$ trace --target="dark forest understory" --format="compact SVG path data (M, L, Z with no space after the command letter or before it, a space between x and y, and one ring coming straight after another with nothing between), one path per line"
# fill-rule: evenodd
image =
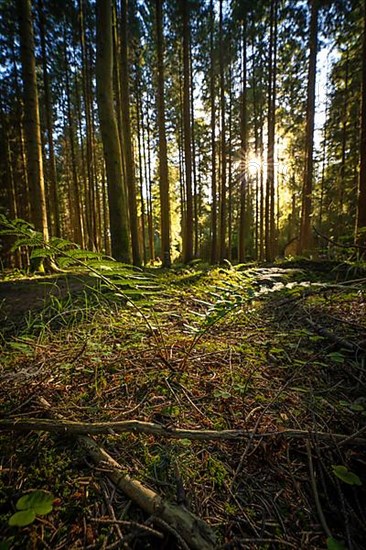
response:
M1 376L2 428L2 442L1 515L6 523L19 497L36 489L52 493L53 509L48 515L40 516L28 527L2 527L3 537L13 548L310 548L362 548L365 538L364 521L365 388L364 365L366 349L365 273L346 265L300 261L274 267L237 269L180 268L157 275L155 295L135 297L140 316L105 289L85 284L85 274L72 274L66 296L64 275L38 286L40 296L52 292L40 309L35 284L38 280L0 283L15 288L31 284L34 312L18 317L14 309L6 314ZM107 462L98 463L77 433L87 434L121 466L122 476L129 475L167 500L204 521L211 531L205 547L194 539L203 528L195 521L188 535L172 519L168 526L161 506L149 513L132 495L116 489L116 480ZM131 421L128 433L118 422ZM141 316L147 314L150 328ZM61 280L61 292L54 299Z

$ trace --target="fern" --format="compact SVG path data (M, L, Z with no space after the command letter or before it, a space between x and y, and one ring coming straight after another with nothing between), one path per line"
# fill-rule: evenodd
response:
M147 326L156 339L155 332L146 314L135 303L136 299L161 292L161 285L156 285L154 281L144 275L141 269L124 263L117 262L112 258L101 253L81 249L78 245L68 240L55 237L46 242L41 233L36 231L31 224L21 219L10 220L4 215L0 213L0 235L8 235L15 236L16 240L13 246L13 250L23 246L31 249L30 259L51 259L62 269L80 267L86 270L92 275L100 279L102 286L112 291L114 295L119 297L132 306L144 320Z

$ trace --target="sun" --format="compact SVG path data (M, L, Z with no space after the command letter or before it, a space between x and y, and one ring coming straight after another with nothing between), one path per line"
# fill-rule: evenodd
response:
M248 157L246 164L246 169L249 175L253 177L260 174L260 173L263 168L263 162L259 155L251 154Z

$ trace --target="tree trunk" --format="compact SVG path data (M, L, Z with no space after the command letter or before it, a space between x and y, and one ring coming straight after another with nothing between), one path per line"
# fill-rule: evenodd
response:
M192 152L191 129L191 116L190 93L191 80L190 69L190 33L189 10L189 3L185 0L181 0L182 11L183 35L183 111L184 143L185 172L186 192L186 215L184 237L185 242L183 263L189 263L193 258L193 206L192 183Z
M220 101L221 123L221 173L220 206L219 233L219 260L221 263L224 259L226 254L226 174L226 118L225 84L224 49L223 26L223 0L220 0L219 38L219 55L220 77Z
M48 169L50 196L50 200L51 230L54 235L60 236L60 221L59 202L57 188L57 180L56 163L54 147L53 132L53 115L52 102L49 78L47 66L47 51L45 29L45 20L43 0L38 0L39 25L42 56L42 63L44 88L45 110L46 117L47 135L49 154L49 164Z
M192 44L190 44L189 52L190 64L191 84L190 89L191 129L192 151L192 164L193 186L193 199L194 221L194 238L193 253L194 257L199 257L199 227L198 204L199 197L197 172L196 157L196 147L195 116L194 93L193 64L193 59Z
M2 133L2 147L4 155L3 162L4 160L4 169L5 187L8 197L7 205L11 220L18 218L18 209L14 176L12 153L9 140L8 123L3 108L2 102L0 97L0 118ZM22 268L22 261L20 250L15 250L14 252L9 254L9 263L11 268ZM2 251L3 254L8 248L7 244L9 241L9 248L10 250L15 239L10 236L9 237L3 236L2 239L5 243L4 249Z
M144 164L145 184L147 201L148 233L150 262L155 262L155 252L154 233L153 214L152 189L151 166L150 136L149 110L147 104L146 115L147 120L146 123L146 139L145 136L145 121L143 107L143 103L141 103L141 118L142 134L143 148Z
M83 93L85 110L86 150L86 163L87 185L85 198L86 200L86 211L88 247L93 250L97 249L96 224L96 210L95 187L95 178L93 162L92 116L92 87L90 71L90 66L86 40L85 26L84 22L86 2L85 0L79 0L79 6L80 40L82 56L82 73Z
M19 144L21 175L20 187L18 184L17 195L18 215L24 219L30 219L31 215L30 213L31 209L30 206L29 187L25 147L24 124L24 110L22 107L21 96L22 96L19 84L18 69L17 70L16 56L13 43L12 48L12 66L14 74L14 81L13 79L15 93L17 100L16 104L17 136ZM28 250L26 247L22 253L22 257L26 256L23 261L24 265L29 265L29 257Z
M276 95L276 58L277 46L276 42L277 36L277 0L272 0L271 4L270 23L269 63L268 84L268 133L267 156L267 174L265 204L265 240L266 242L265 253L267 261L273 261L275 254L274 250L275 242L275 227L274 210L275 196L274 185L275 173L274 166L275 144L275 117Z
M245 210L247 177L247 152L248 146L247 142L248 138L247 109L247 87L246 83L247 79L247 37L246 20L244 20L242 26L242 89L241 112L241 145L240 176L241 180L240 185L240 218L239 222L238 249L238 259L239 263L243 263L245 260L245 234L246 214Z
M126 183L128 191L129 214L131 235L132 255L133 264L137 266L141 266L141 259L139 247L136 189L135 167L134 154L131 133L130 108L129 80L128 59L128 35L127 28L128 24L127 9L128 0L121 0L121 96L122 118L123 142L125 166Z
M363 46L362 69L362 97L361 102L361 138L360 161L359 182L356 229L356 243L363 248L362 253L364 258L366 255L366 0L364 3L364 25Z
M313 151L314 145L313 141L315 108L316 65L317 58L318 36L318 0L311 0L310 38L309 43L310 48L308 78L307 99L306 130L305 155L305 163L302 198L302 210L299 245L299 253L303 253L311 250L312 243L311 235L312 194L313 160Z
M117 260L128 263L130 259L127 200L127 195L123 180L121 151L116 118L114 110L113 85L112 7L110 0L96 0L97 42L96 69L97 98L101 133L105 158L108 190L112 256Z
M66 90L67 110L67 122L69 133L70 150L71 158L71 171L72 175L71 184L71 195L72 199L70 207L72 215L72 220L73 240L82 246L84 245L84 236L81 211L81 205L79 184L79 180L77 170L77 165L75 147L75 142L74 119L71 107L71 92L70 87L69 64L67 54L67 39L66 28L65 26L64 39L64 65Z
M211 212L211 264L215 264L217 261L217 249L218 245L217 236L217 191L216 168L216 121L215 88L215 72L214 49L214 26L215 20L213 0L210 0L210 99L211 121L211 191L212 195Z
M46 201L43 167L38 96L34 50L34 43L31 5L30 0L18 0L18 9L20 36L21 55L23 84L24 88L24 125L26 140L28 179L30 190L30 196L32 220L37 230L41 231L46 242L49 237L47 218Z
M160 197L161 219L161 242L162 266L169 268L171 265L170 238L170 207L169 184L168 172L167 149L165 122L164 75L164 50L163 27L162 0L156 0L156 21L157 43L157 113L159 141L159 181Z
M135 92L136 102L136 119L137 129L138 151L139 182L139 187L141 207L141 217L142 239L141 239L143 255L143 262L145 266L147 264L146 245L145 203L144 193L143 191L144 187L143 168L143 137L141 132L142 106L141 94L140 63L140 59L137 59L136 64Z
M233 229L233 195L232 172L232 138L233 130L232 126L233 102L233 82L232 67L230 63L229 69L228 84L229 91L228 92L229 98L227 110L228 112L228 214L227 218L228 232L228 237L227 258L231 263L232 259L232 251Z

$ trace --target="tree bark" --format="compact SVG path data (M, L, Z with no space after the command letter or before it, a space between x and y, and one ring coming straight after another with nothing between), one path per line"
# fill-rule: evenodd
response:
M128 0L121 0L121 69L120 73L121 79L121 97L122 119L123 144L124 154L126 183L128 192L129 215L130 223L132 254L132 260L134 265L141 266L141 258L139 245L137 209L135 168L134 155L131 132L130 107L129 77L128 62L128 20L127 11Z
M39 109L34 48L33 28L31 6L30 0L18 0L18 8L21 54L23 83L24 89L24 126L26 138L27 164L32 220L37 230L42 232L44 240L48 241L49 236L44 179L42 151L41 141Z
M246 213L245 209L246 201L247 171L247 152L248 146L247 142L248 138L247 109L247 35L247 29L246 18L242 24L242 87L241 110L241 147L240 176L241 180L240 185L240 218L239 222L238 249L238 259L239 263L243 263L245 260L245 243Z
M307 102L305 156L305 164L303 184L302 203L302 210L299 245L299 253L305 253L311 250L312 245L311 220L312 209L313 167L313 152L314 144L313 139L314 131L316 76L316 68L318 41L318 0L311 0L311 10L310 33L309 46L310 50L309 57L308 83L307 92Z
M221 171L220 206L219 233L219 260L221 263L224 259L226 254L226 212L227 208L226 201L226 188L227 184L226 179L226 167L227 163L226 154L226 112L225 89L225 78L224 55L224 42L223 19L223 0L220 0L219 25L219 55L220 77L220 103L221 125Z
M96 5L97 39L96 71L97 91L97 98L101 132L106 166L109 206L112 256L117 260L128 263L130 262L130 250L127 203L127 195L123 179L122 168L121 150L116 118L114 109L113 84L112 9L110 0L97 0Z
M211 212L211 264L215 264L217 261L217 249L218 245L217 234L217 190L216 167L216 116L215 93L215 72L214 49L214 34L215 20L213 0L210 0L210 99L211 121L211 191L212 195Z
M184 139L185 178L186 186L186 214L184 236L185 243L184 248L184 263L189 263L193 258L193 206L192 183L192 157L191 124L190 85L191 87L190 62L190 33L189 10L189 3L185 0L180 0L182 8L183 56L183 117Z
M82 57L82 74L83 94L85 110L86 150L86 165L87 183L85 196L86 208L87 234L87 246L93 250L97 250L96 217L95 177L93 161L92 113L92 98L90 66L86 38L85 24L84 22L85 16L86 0L79 0L79 23L80 41Z
M47 136L49 152L49 164L48 169L50 196L50 200L51 228L53 234L59 237L61 235L59 203L57 185L57 180L56 161L54 148L53 129L53 113L51 93L47 63L48 58L47 54L46 33L45 28L46 24L45 19L43 0L38 0L39 25L42 56L42 63L44 90L45 108L47 132Z
M363 247L363 257L366 257L366 0L364 1L364 23L363 46L362 71L362 88L361 111L361 137L360 162L358 196L357 211L356 234L356 244Z
M275 225L274 214L275 192L274 188L275 180L274 160L275 152L275 119L276 97L276 74L277 30L277 0L272 0L271 4L270 21L269 67L268 80L268 133L267 156L267 174L265 204L265 253L267 261L273 261L275 254L274 248L275 246Z
M165 123L164 74L164 49L163 26L163 17L162 8L163 0L155 0L156 12L157 53L157 113L159 141L159 182L160 198L161 220L161 258L163 267L171 268L170 235L171 231L170 226L170 206L167 147Z
M71 172L72 176L71 181L71 202L70 206L73 237L76 243L77 243L84 247L84 229L82 220L81 205L81 200L75 148L75 140L74 119L71 106L71 94L70 85L69 64L67 54L67 39L66 28L65 26L64 35L64 65L66 90L68 129L70 146L71 164Z

